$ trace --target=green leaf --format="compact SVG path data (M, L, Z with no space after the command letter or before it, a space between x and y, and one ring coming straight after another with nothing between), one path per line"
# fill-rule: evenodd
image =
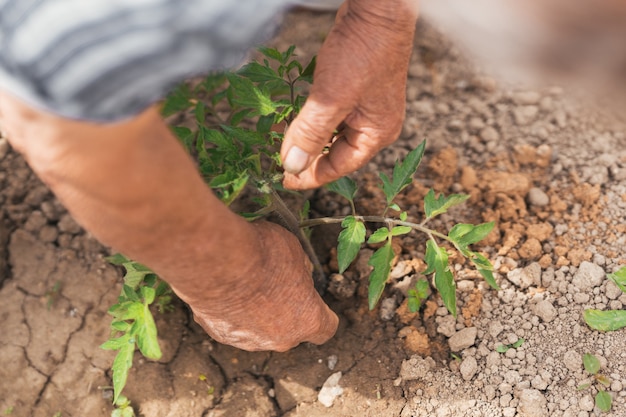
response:
M152 304L155 298L156 293L155 289L148 286L142 286L140 290L141 294L141 296L143 299L144 304L148 305Z
M459 247L464 248L470 245L478 242L484 239L492 230L495 224L494 222L479 224L480 225L464 224L463 223L454 225L448 234L448 237L454 241Z
M377 230L371 235L370 236L367 242L369 244L374 244L379 243L390 238L390 230L386 227L382 227Z
M161 113L163 117L167 117L173 114L186 110L194 104L190 100L191 96L191 92L187 84L183 83L176 87L166 98L161 109Z
M516 349L522 346L525 341L525 339L521 338L520 337L517 341L512 344L511 343L511 347Z
M285 64L289 59L290 58L292 57L295 50L295 45L290 45L286 51L281 54L281 63Z
M611 410L612 406L612 398L610 394L608 392L604 391L600 391L596 394L595 399L595 404L597 408L604 412L608 412Z
M276 49L262 46L257 49L262 53L262 54L271 59L273 59L280 62L282 61L282 54Z
M125 284L124 284L122 288L122 293L128 301L129 300L135 302L139 301L139 298L135 290L131 287Z
M106 350L118 350L123 348L129 341L129 336L130 335L126 334L122 336L117 338L112 338L100 345L100 348Z
M298 79L309 83L313 83L313 77L316 65L316 61L317 57L315 55L299 75Z
M621 291L626 293L626 267L622 267L617 271L606 276L612 281L619 287Z
M234 201L243 190L249 179L249 175L245 172L236 173L232 171L228 171L214 178L209 185L213 188L218 188L222 189L221 199L227 206Z
M342 225L343 229L339 235L338 241L337 254L339 269L339 273L343 273L353 261L356 257L362 244L364 243L366 231L365 225L361 221L357 220L352 216L348 216L343 220Z
M272 115L268 115L266 116L262 116L258 119L256 127L257 132L262 133L269 133L274 123L274 116Z
M242 67L237 73L238 74L247 78L254 82L258 82L279 81L286 82L283 78L278 76L278 75L271 67L262 65L257 62L250 62Z
M584 390L590 387L591 385L591 383L582 383L584 384L580 384L577 388L577 390L580 390L578 391Z
M253 84L249 79L233 74L228 74L227 77L233 90L233 104L248 108L254 109L258 114L263 116L275 113L277 106L269 95Z
M122 265L126 263L131 261L123 255L119 253L114 254L114 255L106 257L105 258L106 261L114 265Z
M408 154L402 162L397 161L393 170L392 180L385 173L380 173L380 177L383 183L382 188L387 200L387 204L390 205L399 192L407 186L412 183L412 179L420 163L424 153L426 141L423 141L420 145Z
M357 185L353 180L348 177L343 177L339 179L326 185L327 189L340 195L352 202L356 194L357 190Z
M368 264L374 268L369 278L368 302L370 310L373 310L378 302L382 294L391 269L391 263L394 257L394 254L390 240L383 246L377 250L376 250L368 262Z
M118 398L126 384L129 369L131 368L135 349L135 340L128 334L121 337L125 340L121 345L112 365L112 379L114 390L113 404L117 402Z
M394 203L394 204L389 205L389 208L393 210L398 211L398 212L402 210L401 209L399 205Z
M129 313L135 320L129 333L135 336L137 345L144 356L150 359L158 360L162 355L158 342L156 326L148 305L138 303L133 305L129 309Z
M594 375L598 373L601 367L601 364L599 360L596 356L589 353L585 353L583 356L583 364L585 369L589 374Z
M401 221L406 221L408 216L407 212L405 211L401 213L400 213L399 217Z
M183 145L187 152L191 151L193 147L194 132L192 132L189 128L180 126L175 126L171 128L173 133L178 139L182 145Z
M436 199L434 189L430 189L424 199L424 205L426 217L429 219L446 212L451 207L461 204L469 198L469 195L461 194L452 194L446 197L441 193Z
M417 312L420 308L423 302L428 298L430 291L430 285L426 279L419 279L415 285L415 289L408 290L408 307L411 312Z
M410 233L413 229L409 226L396 226L392 228L391 233L392 236L398 236Z
M502 344L503 345L499 345L496 347L496 351L499 353L504 353L511 349L511 346Z
M456 297L456 290L454 278L448 264L448 255L444 248L439 247L433 240L427 240L425 259L427 265L427 269L423 274L429 274L434 273L435 279L435 285L441 296L444 304L450 313L455 317L457 316Z
M130 324L124 321L113 321L111 324L111 328L114 330L122 332L129 330L130 326Z
M501 289L495 280L493 273L493 267L490 261L483 255L479 253L475 252L469 252L469 259L475 266L479 272L483 277L490 287L497 290Z
M583 316L586 323L593 329L601 331L614 331L626 327L626 310L613 310L605 311L590 309L584 310Z

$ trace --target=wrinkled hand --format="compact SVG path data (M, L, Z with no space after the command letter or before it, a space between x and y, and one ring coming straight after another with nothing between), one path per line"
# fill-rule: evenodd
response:
M287 131L281 154L286 172L284 184L287 188L296 189L315 188L337 179L358 169L367 163L378 151L396 140L400 133L405 111L405 86L417 15L416 0L347 0L338 13L335 24L319 52L312 90L304 107ZM321 155L323 148L329 145L334 131L341 125L340 133L327 154Z
M311 276L312 267L296 238L290 233L275 224L260 222L252 224L259 240L260 262L250 264L251 254L241 253L241 265L232 265L233 271L245 271L236 284L222 289L206 298L201 294L195 294L191 297L185 296L193 311L195 321L200 324L209 335L219 342L250 351L268 350L285 351L303 342L322 344L335 334L338 324L338 318L325 304L314 288Z

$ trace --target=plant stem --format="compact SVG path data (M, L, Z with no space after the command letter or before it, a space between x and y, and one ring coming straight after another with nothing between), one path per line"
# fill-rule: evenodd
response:
M323 271L322 266L308 238L304 233L297 218L293 213L286 205L282 199L273 188L269 195L271 204L270 206L283 221L286 228L296 236L300 242L305 252L311 261L314 267L313 276L315 287L320 294L324 293L326 287L327 281L326 277Z
M376 223L384 223L388 225L399 226L407 226L424 233L431 237L435 236L454 244L454 242L446 235L424 226L420 224L398 220L396 219L380 216L354 216L356 220L359 220L363 222ZM327 217L323 218L310 219L300 222L300 228L312 227L327 224L341 223L344 219L344 217Z

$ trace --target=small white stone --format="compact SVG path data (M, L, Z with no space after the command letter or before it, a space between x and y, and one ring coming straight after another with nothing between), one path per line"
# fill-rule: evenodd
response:
M544 191L536 187L534 187L529 190L528 195L528 201L531 205L538 206L547 206L550 201L549 197Z
M335 399L343 393L343 388L339 386L339 382L342 376L342 372L336 372L329 376L327 380L324 383L318 395L318 401L326 407L330 407L334 404Z
M534 314L541 318L541 320L547 323L552 321L556 318L558 314L556 309L549 300L542 300L534 306Z
M452 352L459 352L471 346L475 343L476 338L478 329L475 327L469 327L459 331L449 338L448 342Z
M470 381L474 376L478 370L478 365L476 359L472 356L470 356L465 358L462 362L460 366L460 371L462 376L465 381Z
M588 261L583 261L580 265L572 280L572 284L581 290L587 291L600 285L605 278L605 272L603 268Z

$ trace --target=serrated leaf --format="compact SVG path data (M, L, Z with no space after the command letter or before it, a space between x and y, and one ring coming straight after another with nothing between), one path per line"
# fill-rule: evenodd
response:
M391 231L391 235L394 236L398 236L410 233L413 229L409 226L394 226Z
M426 246L425 260L427 265L427 269L423 274L429 274L434 273L435 280L435 285L441 296L444 304L450 313L455 317L457 316L456 297L456 288L453 274L450 270L448 262L448 255L444 248L439 247L434 241L428 239Z
M608 392L604 391L600 391L596 394L595 399L595 404L597 408L604 412L608 412L611 410L612 406L612 398L610 394Z
M254 109L258 114L263 116L275 113L277 106L269 95L253 84L251 80L234 74L228 74L227 77L233 90L233 95L232 100L233 104L248 108Z
M113 404L117 402L118 398L126 384L129 369L131 368L135 349L135 340L128 334L121 337L124 338L124 343L122 343L112 365L112 379L114 390Z
M261 53L267 57L278 61L282 61L282 55L277 49L273 48L265 47L262 46L257 49L261 52Z
M124 284L122 288L122 293L126 299L135 302L139 301L139 298L135 290L131 287L125 284Z
M590 309L584 310L583 316L586 323L593 329L601 331L614 331L626 327L626 310L611 310L605 311Z
M469 257L470 261L474 264L478 271L492 289L499 290L501 289L495 280L493 273L493 267L490 261L483 255L479 253L475 252L470 252Z
M601 367L601 363L597 357L591 354L587 353L586 352L583 356L583 364L586 371L590 374L594 375L598 373Z
M358 254L361 246L365 240L366 229L364 223L351 216L347 216L342 222L343 229L339 235L338 241L337 254L339 269L339 273L343 273L354 260Z
M159 360L162 354L158 343L156 326L148 305L138 304L132 307L132 313L135 320L131 327L130 334L136 338L137 345L144 356L150 359Z
M390 240L383 246L377 250L376 250L368 262L368 264L374 268L369 278L368 301L369 309L373 310L381 297L391 270L391 263L394 257L394 254Z
M621 291L626 293L626 267L622 267L617 271L613 273L608 274L607 277L612 281L619 287Z
M173 114L186 110L194 104L190 100L191 96L191 92L188 85L183 83L176 87L166 98L163 104L161 109L161 113L163 117L167 117Z
M118 350L122 348L127 344L128 344L130 337L130 335L126 334L122 336L117 338L113 338L108 340L99 346L101 347L99 348L106 350Z
M250 62L237 71L237 75L238 74L247 78L254 82L260 82L277 81L286 82L283 78L278 76L278 74L270 67L262 65L257 62Z
M388 239L390 235L390 230L386 227L382 227L377 230L371 235L370 236L367 242L369 244L376 244Z
M339 179L326 185L327 189L340 195L348 200L352 202L355 196L357 191L357 187L356 183L351 178L347 177L343 177Z
M193 147L194 132L192 132L189 128L180 126L175 126L171 128L174 135L177 137L179 141L184 147L187 152L191 151Z
M304 69L303 69L298 78L298 79L309 83L313 83L313 77L315 70L317 57L315 56L314 56Z
M130 324L124 321L113 321L111 324L111 328L117 331L124 332L128 330L130 328Z
M424 206L426 217L429 219L446 212L451 207L461 204L469 198L469 195L461 194L452 194L446 197L442 194L436 197L433 189L430 189L424 199Z
M492 231L495 224L494 222L479 224L480 225L464 224L463 223L454 225L448 234L448 237L454 241L459 247L464 248L470 245L478 242L482 240Z
M423 141L420 145L409 153L403 161L397 161L394 167L392 178L388 178L386 174L380 172L380 177L383 183L382 188L387 200L387 204L390 205L399 192L407 186L412 183L412 179L420 163L424 153L426 141Z

